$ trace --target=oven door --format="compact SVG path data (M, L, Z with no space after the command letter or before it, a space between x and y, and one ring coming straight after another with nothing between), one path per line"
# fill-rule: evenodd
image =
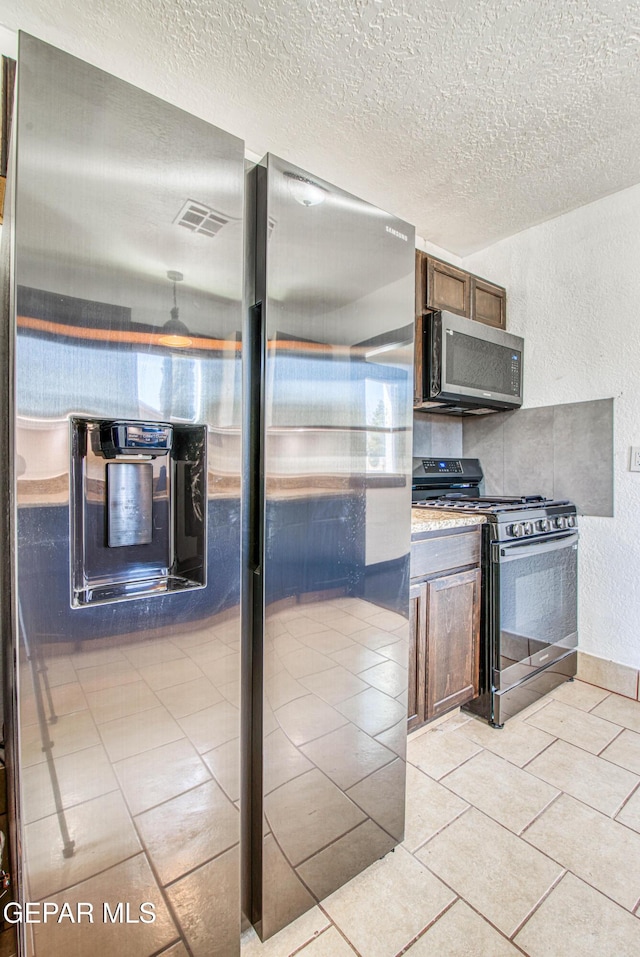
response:
M493 672L493 689L499 691L513 686L572 651L577 645L577 554L578 532L572 531L532 541L528 540L509 543L493 543L491 549L493 608Z

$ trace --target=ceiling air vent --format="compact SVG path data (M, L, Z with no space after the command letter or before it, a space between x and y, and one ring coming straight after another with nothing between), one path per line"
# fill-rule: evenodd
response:
M201 203L189 200L185 204L180 211L174 222L194 232L213 237L226 225L231 221L229 217Z

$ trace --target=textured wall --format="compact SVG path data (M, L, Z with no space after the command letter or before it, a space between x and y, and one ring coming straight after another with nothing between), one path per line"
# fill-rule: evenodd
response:
M640 189L639 185L523 232L465 259L465 266L508 287L508 329L526 338L525 407L614 397L614 518L585 517L581 521L580 569L580 644L583 651L639 668L640 662L640 473L628 472L630 447L640 444ZM541 447L549 440L543 433L539 436Z
M2 0L0 19L6 27L26 30L238 135L257 153L274 152L416 225L418 234L460 255L640 180L638 57L640 6L632 0L269 0Z

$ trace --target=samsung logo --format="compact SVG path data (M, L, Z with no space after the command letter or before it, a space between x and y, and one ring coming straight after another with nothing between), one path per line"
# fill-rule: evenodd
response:
M408 236L393 228L387 225L385 228L387 232L393 235L398 238L404 240L406 243L408 240Z

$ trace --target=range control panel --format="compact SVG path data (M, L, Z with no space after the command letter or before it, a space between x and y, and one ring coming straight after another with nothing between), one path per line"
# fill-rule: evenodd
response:
M575 514L566 514L553 517L545 517L530 521L525 521L513 523L506 526L506 532L507 536L516 538L534 535L538 535L559 530L576 528L577 520Z
M462 461L449 459L441 460L431 458L427 459L421 459L425 473L452 474L463 474Z
M413 486L425 489L431 488L435 489L467 487L477 487L484 477L478 459L439 457L432 456L428 457L413 457Z

